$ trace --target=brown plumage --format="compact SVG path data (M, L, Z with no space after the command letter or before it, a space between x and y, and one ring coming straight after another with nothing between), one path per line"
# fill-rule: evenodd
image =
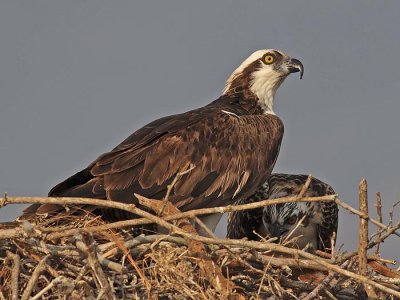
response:
M78 197L85 197L114 200L129 203L137 203L134 192L150 198L162 199L168 187L178 173L191 168L190 172L182 176L174 187L169 200L182 210L227 205L237 199L249 197L260 184L268 178L276 161L283 133L283 125L280 119L272 113L266 113L256 91L251 91L251 85L247 79L253 72L248 73L248 68L264 69L262 58L256 58L258 68L254 68L254 64L250 64L235 75L235 81L242 80L242 88L233 92L228 83L227 91L218 99L206 106L180 114L165 117L154 121L138 130L111 151L102 155L86 168L57 185L49 192L49 196ZM281 75L282 79L297 70L288 68L293 66L302 71L301 64L274 50L262 50L266 52L277 53L276 63L282 66ZM55 213L59 208L47 205L33 205L24 211L22 218L28 218L36 214ZM131 217L117 212L103 216L119 219Z

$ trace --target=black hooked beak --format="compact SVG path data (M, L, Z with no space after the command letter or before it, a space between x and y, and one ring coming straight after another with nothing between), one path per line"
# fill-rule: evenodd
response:
M271 225L270 226L269 230L272 236L272 237L276 237L280 238L283 235L288 232L288 229L285 229L282 225L275 223Z
M303 65L299 60L292 58L288 61L287 65L289 72L292 73L300 72L300 79L302 79L304 71L304 69Z

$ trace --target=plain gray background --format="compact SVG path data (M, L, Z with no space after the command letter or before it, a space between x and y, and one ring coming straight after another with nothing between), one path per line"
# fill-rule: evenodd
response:
M358 206L357 190L360 179L365 176L369 184L370 212L375 216L374 197L379 190L382 194L387 223L387 211L400 197L400 117L399 81L400 61L400 1L394 1L246 1L94 1L90 0L50 1L36 1L1 0L0 5L0 193L7 192L11 195L44 196L53 185L85 167L99 155L109 150L135 130L158 117L181 112L204 105L218 97L229 74L253 51L264 48L280 49L301 60L305 67L304 79L300 81L297 75L289 77L277 93L275 110L285 123L285 135L275 172L311 174L331 184L344 200L354 206ZM345 244L344 249L352 250L357 244L357 218L341 211L338 244ZM400 259L400 239L392 237L384 245L384 256ZM10 206L0 210L0 220L9 220L18 215L22 207ZM224 223L217 232L222 236Z

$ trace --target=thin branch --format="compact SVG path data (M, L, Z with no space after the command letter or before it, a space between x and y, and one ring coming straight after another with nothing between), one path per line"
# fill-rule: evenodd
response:
M382 215L382 207L381 196L379 192L376 195L376 205L378 220L378 222L382 223L383 220ZM377 244L375 250L375 254L378 255L379 255L379 248L380 244ZM381 232L379 232L377 238L379 239L381 236Z
M394 260L389 259L385 259L379 256L373 255L369 256L368 257L368 262L373 261L374 261L386 264L395 265L398 263Z
M372 247L381 243L387 238L396 232L396 230L400 229L400 220L397 224L390 228L385 232L380 235L380 237L377 237L374 241L369 243L368 245L368 249L372 248Z
M298 228L299 226L303 224L304 221L307 216L308 215L304 215L296 224L294 228L290 231L282 242L282 244L288 244L290 243L290 239L291 237ZM299 237L294 237L294 239L298 238Z
M400 280L400 273L397 271L391 269L384 265L380 264L376 261L370 261L368 264L374 271L385 276L386 277L394 278Z
M135 247L142 244L153 243L161 239L162 237L163 241L165 241L174 243L180 245L187 245L187 241L184 239L180 237L173 236L160 234L156 234L152 235L140 235L135 237L135 238L128 240L124 242L124 246L128 249ZM99 245L99 247L100 251L108 251L110 248L115 246L115 242L110 242L110 243ZM103 256L107 256L106 254Z
M26 230L22 224L17 223L15 227L13 228L8 228L6 229L0 228L0 240L14 238L22 238L28 236L34 237L38 237L39 235L38 236L37 232L30 232Z
M78 238L76 244L78 249L82 251L87 257L88 264L91 268L92 273L94 278L96 278L99 283L100 293L103 292L107 299L113 300L112 289L102 268L98 259L96 248L96 244L92 237L88 234Z
M360 217L359 224L359 243L358 248L359 270L359 274L367 277L367 260L368 238L368 220ZM367 185L367 181L364 179L362 179L359 185L359 209L361 213L368 216L368 206ZM376 294L372 287L364 282L364 287L367 293L369 298L375 298Z
M376 245L383 242L384 240L393 234L395 234L397 229L398 231L400 228L400 221L393 227L388 227L387 231L383 234L382 235L380 238L373 241L368 244L368 249L370 249ZM342 255L338 261L341 263L345 261L358 254L358 252L350 252L343 255Z
M363 218L368 220L373 224L379 227L384 229L388 230L392 227L383 224L376 220L370 217L355 209L349 205L340 200L341 199L336 198L335 201L335 203L352 213L357 215ZM400 237L400 233L396 232L394 232L392 233Z
M18 254L15 254L11 252L7 251L7 257L5 263L6 266L9 261L12 261L11 286L12 295L11 300L16 300L19 298L18 295L18 288L20 269L20 258Z
M400 200L392 204L392 207L390 211L389 212L389 224L392 225L393 223L393 219L394 211L396 207L396 206L400 204Z
M265 265L269 264L274 267L278 267L282 268L289 267L294 269L298 269L302 270L306 269L320 271L325 272L328 270L326 267L322 266L316 262L306 259L282 257L276 257L272 255L271 256L267 255L262 255L257 252L253 254L251 253L244 253L240 256L250 261L253 257L256 262L261 262Z
M368 235L368 220L360 217L359 234L358 252L359 266L359 271L360 275L367 275L367 257ZM367 182L364 178L359 185L359 209L362 214L368 215L368 211L367 188Z
M307 190L311 182L313 177L311 176L313 175L309 174L307 179L301 190L297 196L298 199L304 198L303 197Z
M187 218L193 218L197 216L215 213L222 213L247 210L277 204L291 202L308 202L335 201L337 195L330 195L319 197L305 197L301 198L293 197L287 197L272 199L267 199L262 201L240 205L230 205L223 207L218 207L193 210L166 216L162 219L167 220L173 220ZM61 197L56 198L52 197L10 197L1 199L0 202L4 206L10 204L38 203L43 204L56 204L64 206L71 205L92 205L123 210L136 214L136 206L133 204L129 204L108 200L87 198ZM148 224L155 223L147 217L143 219L138 219L115 222L111 224L89 227L85 228L84 231L89 232L95 232L109 229ZM73 235L82 231L83 229L78 228L66 230L60 227L61 232L52 233L47 236L48 239L56 239L67 236ZM13 233L9 232L3 238L0 231L0 239L9 238L14 238L18 236L18 232ZM38 231L46 232L46 228L41 227L37 227ZM53 232L54 228L47 230ZM141 195L135 195L139 198Z
M330 255L331 253L331 258L334 259L335 257L335 250L336 234L338 234L334 231L332 234L331 239L331 251Z
M203 221L196 216L193 219L196 223L208 236L213 238L217 238L217 237Z
M365 276L360 275L343 269L338 266L329 263L322 260L316 260L317 261L322 265L326 266L326 267L332 271L336 272L350 278L352 278L364 283L371 285L376 288L384 292L388 293L397 297L400 297L400 292L377 283ZM306 253L301 253L300 255L307 258L315 260L312 254Z
M49 255L46 255L38 264L35 269L21 297L21 300L28 300L32 292L32 291L36 284L40 275L46 270L47 266L46 267L46 262L49 257Z
M70 280L63 276L60 276L54 279L44 288L33 297L29 300L36 300L41 299L42 296L54 287L59 285L63 286L67 286L72 284L71 280Z
M267 272L270 266L271 261L270 259L267 264L266 263L264 269L263 273L259 287L258 292L257 290L257 295L259 298L261 291L266 275ZM272 259L274 256L271 256L271 260Z
M328 290L324 288L325 289L323 289L326 294L328 295L330 299L334 300L338 300L338 298L337 298Z
M68 197L8 197L6 202L4 198L0 199L1 207L10 204L54 204L62 206L81 205L92 205L101 207L105 207L123 210L136 214L136 204L128 204L110 200L86 198ZM216 213L222 213L247 210L272 205L291 202L312 202L331 201L335 201L338 195L326 195L328 196L312 197L305 197L301 198L293 197L285 197L273 199L267 199L262 201L240 205L231 205L220 207L197 209L173 215L166 217L166 220L186 218L192 218L195 216ZM137 196L142 197L141 195L135 194Z
M328 286L329 284L337 275L336 273L332 272L318 285L314 288L312 292L311 292L305 297L301 299L303 300L311 300L317 298L321 290ZM341 265L341 268L346 268L349 262L347 261Z

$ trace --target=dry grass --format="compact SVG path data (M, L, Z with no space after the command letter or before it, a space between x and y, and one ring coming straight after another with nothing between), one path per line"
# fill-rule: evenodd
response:
M390 220L390 227L374 220L380 230L366 241L365 222L370 220L366 212L351 208L351 212L363 220L359 235L366 246L352 253L311 253L264 241L230 240L198 236L188 219L192 219L205 211L192 211L190 215L181 213L167 202L141 198L141 204L153 208L155 216L131 205L117 207L108 201L98 200L102 205L130 211L141 217L141 224L157 224L168 229L171 234L165 235L152 232L150 227L140 233L131 224L122 222L107 224L97 217L88 214L78 217L65 213L31 222L0 223L0 299L198 299L319 299L357 299L368 298L393 299L400 298L400 273L388 266L394 261L379 257L379 252L368 256L366 251L382 243L387 237L398 234L399 224ZM29 202L28 198L6 198L0 199L0 206L14 203ZM63 198L64 204L71 206L96 200L76 199L71 204ZM30 198L36 203L47 203L55 198ZM243 205L240 209L254 208L254 203L250 206ZM343 204L338 198L331 198L339 204ZM300 194L296 201L304 201Z

